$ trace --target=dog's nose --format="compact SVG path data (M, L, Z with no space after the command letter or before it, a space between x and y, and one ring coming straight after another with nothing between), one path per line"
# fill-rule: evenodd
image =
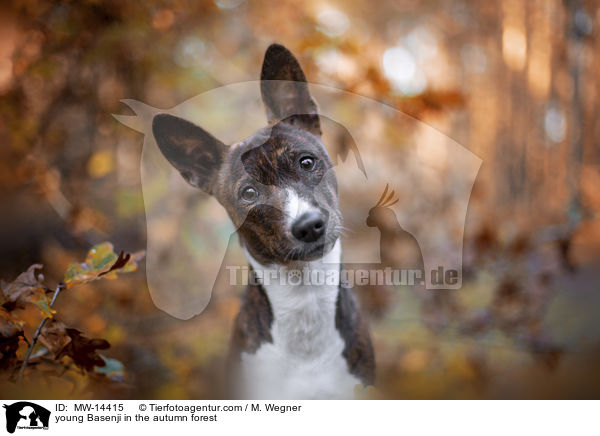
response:
M314 242L321 238L325 232L325 220L323 214L318 211L310 211L304 213L298 218L297 218L292 227L292 233L295 238L303 242Z

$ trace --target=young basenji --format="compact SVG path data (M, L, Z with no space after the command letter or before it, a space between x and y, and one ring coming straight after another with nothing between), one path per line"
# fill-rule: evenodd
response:
M355 386L373 384L375 370L374 355L368 330L352 290L340 286L341 250L340 235L342 219L338 204L338 190L332 162L322 142L320 121L316 105L309 92L304 73L293 55L284 46L273 44L266 51L261 74L261 92L269 124L244 140L228 147L203 129L185 120L166 114L155 115L152 125L154 137L162 153L190 184L215 197L227 211L237 230L241 244L256 280L246 288L233 332L230 357L237 396L248 398L280 399L352 398ZM315 282L313 272L325 273L327 280Z

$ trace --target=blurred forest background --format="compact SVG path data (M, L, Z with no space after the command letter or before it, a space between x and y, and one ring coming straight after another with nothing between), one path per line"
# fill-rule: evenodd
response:
M223 84L258 79L265 47L276 40L297 55L310 81L361 94L392 106L438 129L483 159L469 207L465 232L463 289L456 291L399 291L399 307L388 307L374 294L360 295L370 318L377 356L379 395L386 398L598 398L600 390L597 362L600 357L600 272L598 265L600 246L600 122L600 3L596 0L437 0L352 1L152 0L142 2L25 0L2 2L0 12L0 277L9 283L34 263L43 264L44 281L52 291L71 262L80 262L93 244L110 240L117 251L136 252L145 248L146 227L139 171L142 135L116 122L112 113L132 114L119 100L131 98L164 109ZM91 338L102 338L112 345L102 351L108 365L97 375L92 364L60 355L62 371L33 360L19 385L15 371L27 352L26 340L16 337L2 314L0 395L5 398L216 398L233 317L239 305L237 290L216 291L205 313L189 321L176 320L155 308L148 294L142 260L139 271L65 290L55 304L55 319ZM34 304L15 309L29 342L43 314Z

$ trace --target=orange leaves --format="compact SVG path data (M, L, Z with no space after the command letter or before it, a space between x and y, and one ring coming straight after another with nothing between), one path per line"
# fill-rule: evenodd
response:
M100 378L107 378L116 381L123 381L124 375L121 363L100 355L97 351L109 348L110 344L104 339L86 337L79 330L68 327L54 318L56 311L51 307L61 291L102 278L116 279L118 273L132 272L137 270L137 263L145 256L143 251L132 254L116 254L111 243L105 242L96 245L89 251L83 263L71 263L64 275L64 280L57 285L52 301L46 295L48 290L43 282L44 278L42 274L37 275L36 271L42 268L41 264L32 265L11 283L1 282L2 290L0 297L0 369L8 371L10 378L20 364L19 380L22 380L30 358L36 369L41 362L62 374L73 365L91 374L91 382ZM24 321L19 319L15 309L23 309L28 305L36 305L40 311L42 320L34 334L24 359L20 363L17 352L21 338L25 339ZM96 367L107 367L105 371L97 371ZM35 347L39 340L43 347Z
M0 308L0 339L10 338L22 333L22 323L13 317L10 312L3 308Z
M23 334L23 330L22 323L17 320L4 308L0 308L0 369L7 369L13 364L16 359L16 354L19 347L19 339Z

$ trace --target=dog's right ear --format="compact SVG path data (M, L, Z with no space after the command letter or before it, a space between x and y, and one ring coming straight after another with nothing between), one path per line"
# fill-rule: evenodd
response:
M186 120L167 114L159 114L154 117L152 124L152 129L157 145L165 157L181 174L188 183L204 191L209 194L213 194L214 187L219 169L222 165L227 146L198 126Z

